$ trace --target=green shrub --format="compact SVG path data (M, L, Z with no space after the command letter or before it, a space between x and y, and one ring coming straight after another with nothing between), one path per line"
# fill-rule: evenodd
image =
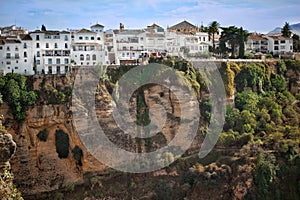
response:
M5 95L3 96L3 100L8 103L9 106L15 119L18 121L25 119L26 115L27 108L35 104L37 97L36 93L33 91L28 91L26 80L27 82L27 80L25 76L18 74L9 73L4 76L5 77L0 77L0 93Z
M67 134L61 130L57 130L55 134L55 138L56 152L58 153L58 157L61 158L67 158L69 154L69 138L68 134Z

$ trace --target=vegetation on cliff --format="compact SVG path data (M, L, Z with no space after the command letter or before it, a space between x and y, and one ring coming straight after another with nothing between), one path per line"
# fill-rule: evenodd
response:
M26 77L19 74L9 73L5 75L7 76L1 76L0 79L0 92L4 101L7 102L10 107L11 110L14 117L17 121L25 119L26 115L26 111L29 107L34 105L36 101L37 97L36 93L33 91L29 91L27 86Z
M293 60L281 60L275 63L222 63L219 69L224 82L229 104L226 113L223 131L215 148L207 157L200 159L194 153L198 150L193 147L181 158L161 171L140 175L135 175L118 172L111 170L102 175L85 176L85 185L73 184L58 191L60 196L72 198L98 197L103 198L111 196L117 198L121 196L125 199L137 198L152 199L160 199L166 195L172 199L233 199L300 199L300 157L299 153L300 137L299 123L300 115L300 101L299 84L300 62ZM209 101L207 85L203 79L201 71L193 68L187 61L177 58L169 57L167 58L151 58L150 62L164 64L176 70L198 97L201 114L200 126L197 142L201 142L211 117L211 102ZM69 136L61 131L57 131L55 135L56 150L60 158L71 158L71 152L77 164L84 167L83 151L78 146L70 147L69 142ZM135 112L136 123L140 125L147 125L149 121L149 110L144 91L154 85L147 85L140 88L135 94ZM118 68L107 68L107 77L103 81L109 92L114 87L120 87L117 81L134 66L126 66ZM72 89L55 85L44 84L38 94L47 94L47 90L54 95L53 99L57 101L59 92L66 94L64 100L51 103L68 103L69 99L68 93ZM156 137L141 141L136 151L146 150L148 152L154 149ZM41 131L38 135L39 141L47 141L47 131ZM52 199L55 195L47 193L46 198ZM156 98L161 98L165 94L158 94ZM163 133L159 133L162 139L166 139ZM235 102L230 102L233 98Z

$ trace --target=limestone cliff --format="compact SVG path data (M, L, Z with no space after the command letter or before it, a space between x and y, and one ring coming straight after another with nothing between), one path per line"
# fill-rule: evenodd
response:
M65 186L70 183L83 183L83 175L87 172L100 172L108 168L97 160L85 149L78 135L72 119L72 114L70 102L56 104L46 103L47 99L47 95L40 92L40 96L44 96L45 102L39 102L28 110L26 119L19 123L15 121L10 113L9 108L6 103L1 106L0 112L7 116L4 124L16 142L18 148L15 157L11 160L12 170L15 175L15 181L24 196L42 193L56 190ZM116 124L112 116L112 108L111 96L107 90L105 84L101 83L95 93L95 102L96 112L99 123L107 137L121 148L134 152L143 152L152 151L164 146L170 142L178 129L179 123L178 118L181 111L175 96L166 88L155 85L145 88L142 95L145 100L145 106L148 107L157 103L163 105L167 113L167 120L160 134L159 134L150 141L145 140L133 139L122 133ZM53 77L46 76L33 79L33 89L38 89L42 92L44 87L51 88L60 88L61 91L66 87L67 77L56 77L54 82ZM56 144L56 138L57 132L62 132L66 134L68 139L67 151L66 156L60 158ZM132 104L132 116L135 121L136 102L137 94L134 94L131 100ZM75 148L81 152L81 156L77 156L73 153Z

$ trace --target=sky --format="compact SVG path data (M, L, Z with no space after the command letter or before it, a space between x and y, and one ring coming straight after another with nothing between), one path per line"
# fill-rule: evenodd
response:
M126 28L130 29L137 28L143 28L154 23L166 28L182 21L186 20L197 26L206 26L213 21L218 21L222 27L233 25L243 28L251 32L267 33L277 27L282 27L286 21L291 24L300 23L300 5L299 0L198 0L0 0L0 27L15 24L29 30L40 29L44 23L48 30L61 30L87 28L94 24L99 23L105 26L105 30L112 29L117 29L120 23L124 24Z

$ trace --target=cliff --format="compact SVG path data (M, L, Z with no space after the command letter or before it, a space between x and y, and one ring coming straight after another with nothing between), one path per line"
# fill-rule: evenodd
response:
M70 91L74 83L74 77L62 76L34 76L28 78L28 84L31 89L39 92L39 98L36 104L28 109L26 118L18 123L13 117L7 104L1 104L0 113L6 116L4 124L8 131L13 137L17 145L17 151L11 162L16 184L26 199L53 199L56 195L68 199L82 199L89 197L124 199L181 199L185 197L189 199L243 199L247 195L257 196L259 189L255 185L259 181L255 174L258 168L256 159L263 152L270 154L275 152L279 163L289 163L292 171L287 171L283 177L290 176L297 167L297 142L299 105L294 96L299 93L299 70L297 66L288 68L284 74L286 87L282 89L277 70L277 63L253 65L243 67L221 63L219 67L224 67L221 71L230 87L226 88L228 94L239 93L251 90L256 94L251 96L250 100L257 96L256 92L260 92L258 100L267 105L261 109L258 104L253 107L258 111L238 110L234 108L225 125L224 132L214 150L205 158L199 159L197 154L204 137L210 114L210 103L207 99L207 89L196 73L189 71L184 63L178 66L189 79L191 84L199 93L199 106L201 115L196 136L191 146L184 156L169 166L151 173L133 174L124 173L108 168L105 164L100 162L84 147L73 120L73 113L80 110L83 114L78 126L87 127L86 132L92 131L86 123L85 119L90 114L80 99L76 99L79 106L74 111L71 105ZM144 125L149 119L146 114L155 103L162 106L166 112L166 122L162 128L160 133L150 139L136 139L124 134L113 118L112 88L115 82L101 81L94 92L88 84L78 92L82 95L90 95L94 93L95 111L97 119L106 136L117 146L130 152L149 152L154 151L170 143L177 133L180 125L179 119L181 112L187 111L186 107L180 107L177 97L167 88L159 85L149 84L141 89L134 92L129 101L132 120ZM269 167L271 172L274 163L266 158L262 162L262 167ZM258 82L241 81L250 76L253 80L258 79L265 81L261 89ZM160 106L151 111L160 119ZM87 74L80 74L83 82L88 79ZM298 175L295 175L291 182L297 184ZM277 99L270 99L279 94L278 104L273 104ZM167 159L174 160L174 155L168 154ZM264 95L268 89L273 96ZM269 179L261 179L262 183L276 176L272 175ZM116 74L110 79L119 79ZM290 160L286 161L288 156L280 156L288 154ZM293 116L294 123L289 124ZM240 85L236 85L235 81L239 81ZM287 88L291 93L283 91ZM263 171L262 177L267 176ZM280 113L285 115L279 117Z

